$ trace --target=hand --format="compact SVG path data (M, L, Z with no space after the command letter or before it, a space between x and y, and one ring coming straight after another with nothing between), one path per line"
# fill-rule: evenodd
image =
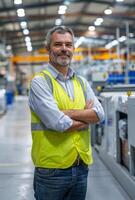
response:
M94 101L92 100L90 100L86 102L85 109L91 109L93 107Z

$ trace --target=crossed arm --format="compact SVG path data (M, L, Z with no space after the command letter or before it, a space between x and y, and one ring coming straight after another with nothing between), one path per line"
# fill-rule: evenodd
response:
M67 130L67 131L71 131L78 130L83 128L87 128L90 123L95 123L99 121L99 118L94 110L92 109L93 105L93 101L88 101L87 100L86 105L84 110L63 110L64 114L68 115L73 121L73 122L72 126L68 129Z

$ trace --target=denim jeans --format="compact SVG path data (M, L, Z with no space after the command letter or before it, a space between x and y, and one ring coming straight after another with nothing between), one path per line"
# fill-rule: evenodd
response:
M35 168L34 179L34 185L35 199L38 200L85 200L87 185L88 167L83 164L78 165L80 166L70 167L66 169L51 169Z

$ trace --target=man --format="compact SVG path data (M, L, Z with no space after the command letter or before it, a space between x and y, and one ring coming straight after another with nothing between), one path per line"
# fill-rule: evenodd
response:
M40 75L35 76L31 83L29 99L29 103L31 111L32 129L32 137L33 141L32 148L32 158L35 166L34 183L35 200L84 200L85 198L87 185L88 165L92 164L92 153L90 143L90 139L89 124L95 123L104 120L104 112L101 105L95 96L87 81L83 78L77 75L70 67L71 60L73 55L74 47L74 36L72 31L70 28L63 26L57 26L49 31L46 38L47 44L47 48L49 55L49 62L44 71L39 74Z

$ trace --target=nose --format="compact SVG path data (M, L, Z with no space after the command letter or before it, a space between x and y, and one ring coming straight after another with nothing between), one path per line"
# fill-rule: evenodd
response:
M61 49L64 50L66 50L66 45L64 44L63 43Z

